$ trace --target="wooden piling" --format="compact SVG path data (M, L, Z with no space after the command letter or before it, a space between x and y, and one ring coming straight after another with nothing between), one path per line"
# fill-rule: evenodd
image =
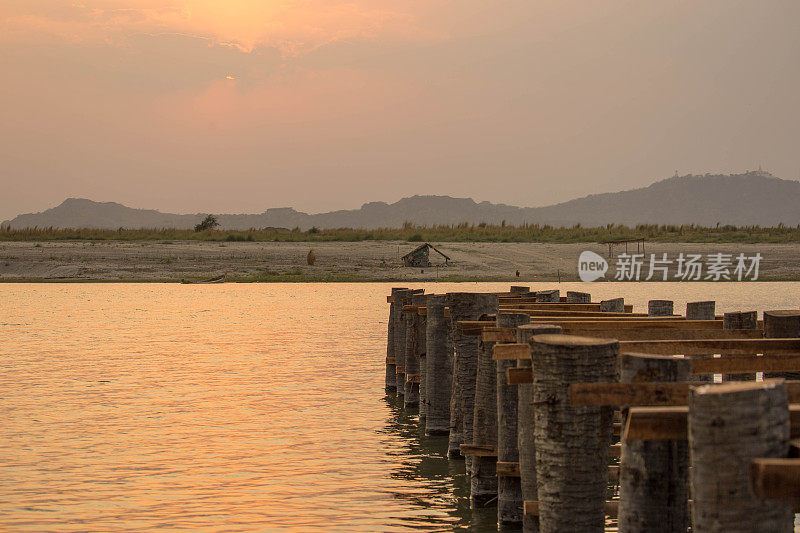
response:
M773 310L769 311L764 311L764 338L795 338L800 337L800 311L796 310ZM800 372L778 372L776 373L765 373L763 378L781 378L795 380L800 379Z
M605 312L624 313L625 309L624 298L614 298L616 299L604 300L600 301L600 311Z
M534 430L534 411L532 383L522 383L517 386L518 405L517 414L517 451L519 460L520 480L520 486L524 501L538 500ZM529 344L530 339L536 335L550 335L561 334L562 328L558 326L545 324L531 324L519 326L516 334L518 343ZM523 514L523 532L528 533L539 533L539 520L538 515ZM531 370L532 365L530 357L517 360L517 368Z
M620 467L620 501L618 517L619 533L685 533L688 525L688 443L684 440L630 441L622 443ZM624 383L657 382L680 382L689 380L692 361L685 358L636 354L620 354L620 381ZM627 409L623 409L623 428L625 416Z
M453 336L454 356L453 377L451 391L450 426L448 456L453 459L462 457L460 446L465 443L465 437L473 435L474 407L477 363L481 340L479 336L461 334L458 330L458 321L474 321L485 315L497 314L498 308L498 296L494 294L466 293L447 293L447 302L450 310L451 332ZM470 472L471 459L466 457L467 472Z
M404 396L404 407L408 409L419 407L420 389L421 380L420 371L420 345L425 343L424 334L421 338L419 330L422 317L416 312L404 313L406 329L405 369ZM411 297L411 305L419 305L424 306L426 297L424 294L413 294Z
M431 295L426 302L426 380L425 391L426 410L425 431L426 435L449 435L451 386L452 378L452 363L448 350L449 319L445 317L446 295Z
M574 291L567 291L566 296L566 303L591 303L591 296L589 293Z
M758 330L757 311L748 311L744 312L740 311L738 312L729 312L723 314L723 330ZM722 378L723 382L734 381L755 381L756 377L755 373L746 373L742 374L723 374Z
M420 377L419 388L419 417L420 423L424 426L427 416L427 393L426 389L427 383L427 335L426 331L427 325L427 315L423 314L417 313L416 329L417 349L417 354L419 362L419 373ZM416 305L425 305L430 295L428 295L418 300L416 295L411 302L420 302Z
M572 407L569 402L568 389L570 383L618 381L618 365L619 343L614 340L562 335L539 335L530 340L533 376L534 431L539 510L539 531L545 533L566 531L603 532L605 525L605 504L608 473L608 451L613 431L613 407ZM520 424L529 424L529 420L520 419Z
M560 303L560 294L559 290L546 290L542 291L535 291L536 302L543 302Z
M715 320L715 301L701 301L699 302L688 302L686 308L686 320Z
M391 305L397 307L396 311L397 316L394 339L395 349L396 373L395 377L397 396L402 397L405 393L405 370L406 334L406 321L407 317L402 311L403 306L411 303L412 289L397 291Z
M650 300L648 303L648 316L670 316L674 314L674 302L670 300Z
M494 341L481 341L477 360L472 444L476 446L485 446L498 447L498 389L497 366L492 358ZM484 507L497 501L499 481L496 470L497 457L489 456L472 456L470 477L470 486L471 504L475 507ZM498 313L496 323L498 327L512 328L530 321L529 315ZM514 435L514 444L516 444L516 425ZM516 412L516 398L514 408Z
M518 385L508 385L506 371L510 368L516 368L516 362L511 360L496 360L495 376L497 397L496 403L497 411L497 429L498 463L519 463L518 443L518 426L517 422L518 406ZM508 526L517 527L522 524L523 506L524 499L519 475L509 476L503 474L498 468L497 475L498 487L497 491L498 521L501 527ZM530 323L529 315L520 313L500 313L497 322L498 327L509 328L515 328Z
M386 366L386 378L385 387L387 393L396 393L397 388L396 357L395 355L396 351L395 336L398 317L403 313L398 314L398 306L394 303L397 298L397 294L401 291L407 290L407 288L391 288L389 319L388 323L387 347Z
M749 475L751 461L756 458L771 458L786 457L789 450L789 412L786 386L782 380L771 380L763 382L735 382L719 385L706 385L691 390L689 397L688 433L690 446L693 531L704 532L730 531L743 532L791 532L793 528L793 516L790 504L780 500L758 500L751 489Z

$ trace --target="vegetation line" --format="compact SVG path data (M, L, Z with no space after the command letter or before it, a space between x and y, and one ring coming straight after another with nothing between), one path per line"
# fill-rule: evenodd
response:
M407 223L401 228L385 228L369 230L347 228L325 229L313 228L303 231L298 228L292 230L271 228L242 230L205 229L198 231L186 229L81 229L35 228L16 229L0 228L0 241L49 241L72 240L99 241L160 241L168 245L170 241L265 242L350 242L373 241L440 242L572 243L595 242L621 239L640 238L655 242L752 243L800 243L800 226L792 227L781 225L775 227L719 225L715 227L705 227L693 225L667 225L641 224L634 227L612 224L601 227L584 227L580 225L569 227L554 227L549 225L529 224L520 226L477 224L422 226Z

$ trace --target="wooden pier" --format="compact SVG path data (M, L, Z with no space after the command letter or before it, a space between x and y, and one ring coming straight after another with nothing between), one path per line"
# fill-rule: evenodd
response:
M449 460L466 460L473 506L497 505L498 526L532 532L590 531L651 532L793 531L794 512L800 511L800 310L764 310L761 322L754 310L716 315L715 301L689 302L683 315L675 313L673 301L651 300L647 313L634 313L621 297L594 303L587 292L532 291L517 286L507 293L426 295L411 289L393 289L387 300L390 304L387 350L387 393L404 395L406 409L418 408L427 435L450 435Z

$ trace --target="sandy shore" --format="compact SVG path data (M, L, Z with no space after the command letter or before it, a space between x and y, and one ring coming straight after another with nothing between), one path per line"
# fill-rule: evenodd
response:
M478 243L441 243L436 246L451 258L448 266L421 268L402 267L400 257L416 247L414 243L376 241L311 243L205 242L108 242L0 242L0 281L154 281L175 282L185 278L201 279L226 273L231 281L386 281L393 280L446 281L474 280L489 281L532 281L577 280L577 260L582 251L591 250L606 257L607 247L598 244ZM800 244L687 244L681 243L649 244L645 245L647 254L667 254L673 261L680 254L761 254L760 280L800 280ZM317 258L315 266L306 265L306 256L312 248ZM441 257L432 252L431 261L439 265Z

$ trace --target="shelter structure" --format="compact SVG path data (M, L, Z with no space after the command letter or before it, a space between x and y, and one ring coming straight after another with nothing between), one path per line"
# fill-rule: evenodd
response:
M430 251L431 249L443 257L445 261L445 265L449 263L450 258L429 243L424 243L418 247L402 257L403 265L409 267L420 267L425 268L431 266L430 259Z

